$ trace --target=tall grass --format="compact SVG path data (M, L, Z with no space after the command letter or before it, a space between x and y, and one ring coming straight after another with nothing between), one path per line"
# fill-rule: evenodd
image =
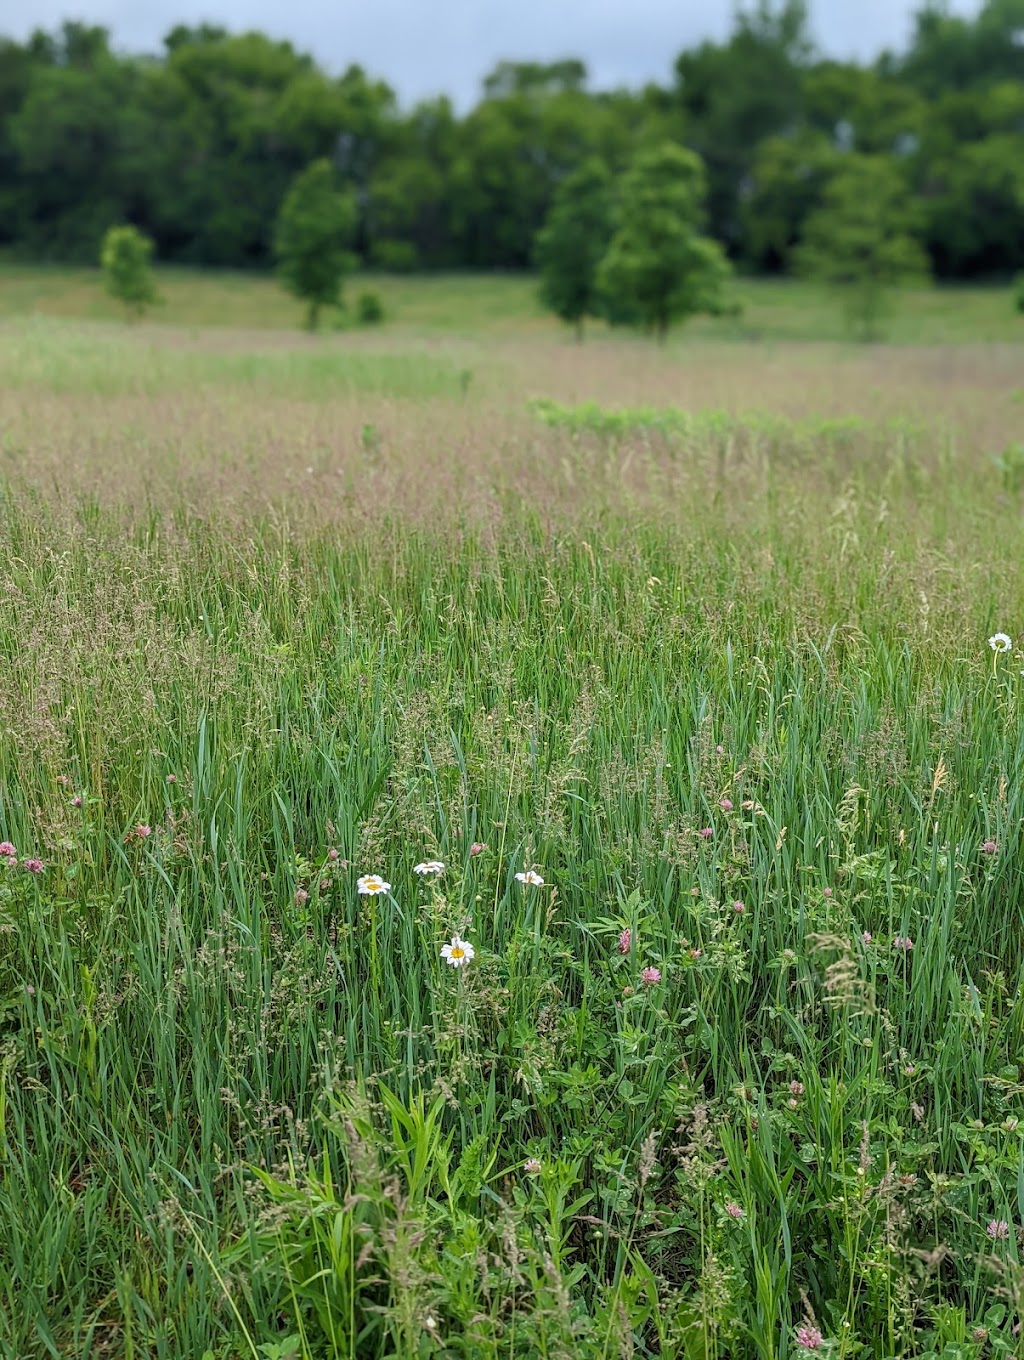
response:
M306 523L299 512L191 513L172 497L121 509L31 491L31 456L1 505L0 835L16 846L17 865L0 864L0 1354L9 1357L747 1357L1013 1354L1022 1306L1024 901L1018 870L1023 757L1021 655L991 651L986 638L1024 618L1015 492L995 504L971 451L885 440L827 442L818 458L774 429L770 455L731 426L724 440L701 428L681 450L617 431L614 460L577 431L535 430L530 477L550 467L551 501L516 496L521 461L490 500L423 516L361 504ZM447 968L439 948L457 932L477 951L467 969ZM356 880L379 872L391 892L361 897ZM416 876L413 865L436 857L444 875Z

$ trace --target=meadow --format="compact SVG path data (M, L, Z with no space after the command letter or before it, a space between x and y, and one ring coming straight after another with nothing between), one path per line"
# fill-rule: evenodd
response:
M744 320L700 323L665 346L606 331L579 347L537 312L529 280L383 280L389 325L310 337L291 330L298 310L267 281L165 275L166 305L147 323L121 323L88 274L0 269L0 1085L0 1355L7 1359L370 1360L377 1357L677 1357L681 1360L1016 1356L1024 1307L1024 897L1019 870L1024 765L1023 344L1004 293L911 294L894 315L890 344L853 347L822 295L753 284Z

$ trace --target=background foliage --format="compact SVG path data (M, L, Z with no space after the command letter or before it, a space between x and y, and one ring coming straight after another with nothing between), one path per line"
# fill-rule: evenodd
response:
M208 25L174 28L156 57L114 53L103 30L69 22L58 32L0 44L0 244L39 258L93 262L107 227L129 221L154 239L161 260L233 266L269 265L275 218L289 183L314 159L327 156L360 205L354 246L366 260L388 267L526 267L558 183L589 156L597 155L617 174L647 144L672 138L701 154L709 172L709 228L733 259L764 272L787 268L805 221L851 152L884 158L918 209L915 233L940 278L1014 272L1024 261L1024 0L987 0L973 19L954 18L934 4L920 10L908 49L863 66L814 54L801 0L741 11L730 38L680 53L670 86L591 93L582 63L503 63L486 78L479 104L462 116L442 97L402 110L390 88L356 66L335 77L290 46L255 33L233 35Z

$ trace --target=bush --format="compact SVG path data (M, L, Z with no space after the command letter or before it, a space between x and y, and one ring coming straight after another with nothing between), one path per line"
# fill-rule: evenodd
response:
M385 315L383 304L379 295L374 291L365 291L359 295L357 303L357 317L360 325L374 325L382 323Z
M1015 279L1014 290L1014 299L1017 312L1024 316L1024 272L1020 272Z
M159 300L151 268L153 241L131 225L110 228L103 238L100 260L107 292L125 305L130 316L141 316L147 307Z
M420 262L416 247L409 241L385 239L375 244L372 251L373 264L383 271L397 273L412 273L418 269Z

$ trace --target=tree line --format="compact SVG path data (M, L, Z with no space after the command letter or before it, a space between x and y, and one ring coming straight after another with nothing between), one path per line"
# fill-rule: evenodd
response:
M900 230L937 277L1004 276L1024 268L1024 0L986 0L973 18L957 17L935 0L918 10L907 49L864 64L827 59L813 50L804 0L758 0L738 12L731 35L680 52L669 84L609 92L592 92L582 62L502 63L485 79L480 100L463 116L442 96L403 110L389 86L356 66L332 76L288 43L208 26L173 28L158 56L126 56L113 50L106 30L76 23L19 42L0 41L0 247L31 258L94 262L109 227L129 223L151 238L160 260L235 267L266 267L274 261L276 225L290 186L313 164L325 160L353 206L349 248L367 263L388 269L521 268L536 263L539 236L561 185L574 173L628 175L638 158L671 142L703 161L703 230L730 260L755 272L794 269L838 185L874 186L900 206ZM632 268L620 253L604 270Z

